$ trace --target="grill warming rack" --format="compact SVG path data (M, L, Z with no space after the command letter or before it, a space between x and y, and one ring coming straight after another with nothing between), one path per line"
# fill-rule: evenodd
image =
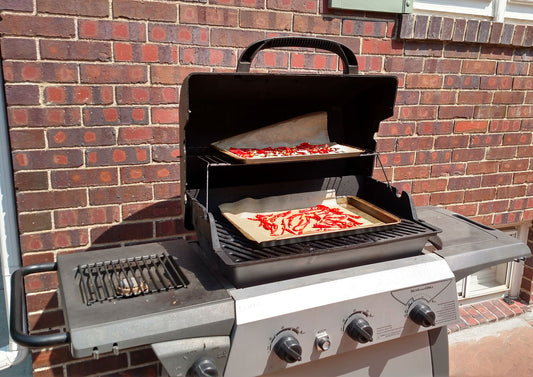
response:
M210 167L229 166L237 163L230 161L228 157L221 154L203 153L198 155L198 159L205 163L206 185L205 195L206 195L205 207L208 213L209 211L209 201L210 171ZM374 156L385 178L388 187L392 187L380 158L379 152L368 150L366 150L357 157L363 157Z
M86 305L91 305L97 302L101 302L149 294L176 289L184 288L190 283L172 258L166 253L157 254L78 265L75 276L80 292L82 300Z

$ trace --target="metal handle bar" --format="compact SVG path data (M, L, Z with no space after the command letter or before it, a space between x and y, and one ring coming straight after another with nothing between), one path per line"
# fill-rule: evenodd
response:
M236 71L239 72L249 72L252 60L258 52L264 49L283 47L297 47L316 48L329 51L335 53L341 58L343 65L343 74L358 74L358 63L354 53L346 46L338 42L326 39L305 37L278 37L276 38L271 38L258 41L247 47L243 52L239 58Z
M24 277L30 274L44 272L57 271L57 262L46 263L33 265L23 267L15 271L11 278L11 297L10 320L10 333L13 340L19 344L31 347L40 347L52 345L68 343L70 340L70 334L67 332L42 335L29 335L27 330L25 300Z

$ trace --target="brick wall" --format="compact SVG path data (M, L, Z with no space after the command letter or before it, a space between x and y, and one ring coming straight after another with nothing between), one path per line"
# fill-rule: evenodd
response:
M180 82L192 71L233 71L242 48L261 38L280 35L314 35L334 39L346 44L358 55L361 73L384 73L396 75L400 84L394 117L382 123L377 139L386 174L396 186L412 193L416 205L441 205L487 224L497 225L533 219L533 27L437 17L392 15L333 11L317 0L197 0L181 1L91 0L1 0L1 48L23 258L24 264L52 261L58 254L186 234L181 221L179 164L178 111ZM149 348L124 351L117 356L106 356L97 361L72 359L66 346L33 352L35 376L122 375L155 376L161 370ZM29 319L32 332L59 331L64 325L56 291L57 279L52 272L31 277L27 282ZM293 53L273 49L257 56L255 71L329 72L338 69L336 56L306 50Z

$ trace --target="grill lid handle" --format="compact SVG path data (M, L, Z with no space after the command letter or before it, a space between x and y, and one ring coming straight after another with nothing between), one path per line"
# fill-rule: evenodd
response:
M236 71L239 72L249 72L252 61L257 53L264 49L284 47L294 47L315 48L329 51L335 53L341 58L343 65L343 73L353 75L358 74L358 63L355 54L346 46L338 42L326 39L305 37L277 37L258 41L252 44L245 49L239 58Z
M67 343L70 341L70 333L67 332L42 335L29 335L27 327L26 318L24 279L25 276L35 273L57 271L57 263L49 263L37 264L23 267L17 270L12 274L11 281L12 288L11 293L10 324L10 333L13 340L20 345L32 347L39 347Z

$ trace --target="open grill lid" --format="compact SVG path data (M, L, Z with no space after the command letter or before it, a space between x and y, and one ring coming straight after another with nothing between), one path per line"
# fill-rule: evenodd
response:
M391 76L349 74L357 70L352 66L342 74L272 74L239 72L235 73L193 73L186 78L182 85L180 99L181 169L182 195L207 196L204 190L218 188L315 179L326 177L353 175L371 175L374 167L376 141L374 137L381 121L393 115L398 78ZM369 152L360 157L321 162L317 161L310 170L308 163L294 162L278 164L255 164L251 166L235 163L214 150L211 143L236 135L317 111L325 111L328 117L328 132L330 141L363 149ZM354 56L345 60L342 56L352 52L338 43L308 38L278 38L276 46L293 46L296 40L301 46L323 48L336 52L350 65L356 60ZM244 71L242 59L253 57L265 44L258 43L253 45L241 55L239 65Z

